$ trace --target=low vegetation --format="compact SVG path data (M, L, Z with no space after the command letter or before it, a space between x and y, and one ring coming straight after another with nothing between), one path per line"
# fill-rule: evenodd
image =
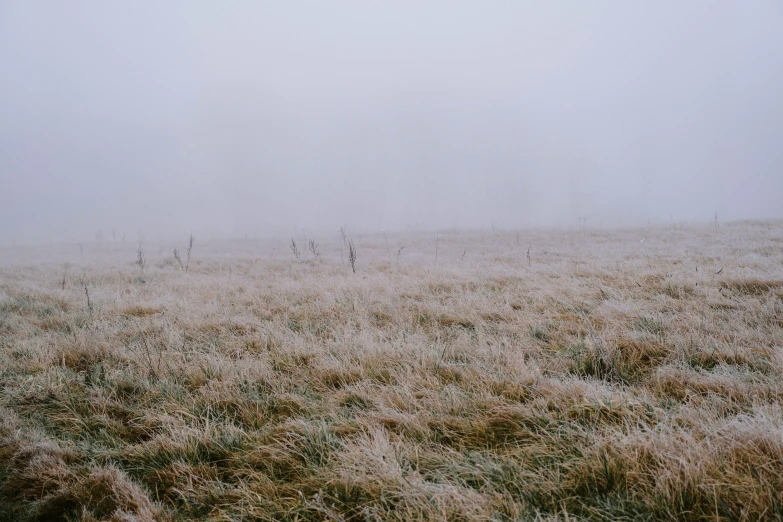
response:
M194 260L171 257L172 245L145 245L142 257L129 246L105 241L84 247L60 246L0 249L0 520L172 521L181 520L399 521L420 520L774 520L783 518L783 222L755 222L620 230L443 232L438 235L356 235L308 242L312 256L300 257L293 241L200 241Z

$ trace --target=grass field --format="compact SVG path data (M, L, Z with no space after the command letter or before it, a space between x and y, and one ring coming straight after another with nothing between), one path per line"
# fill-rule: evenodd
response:
M355 275L348 264L348 245L336 233L318 238L318 260L298 238L301 259L294 258L287 239L214 241L196 237L188 272L172 256L176 246L184 263L187 244L143 245L146 267L139 266L137 244L116 242L1 248L0 258L0 520L300 520L774 520L783 518L783 223L778 221L600 230L445 231L440 234L350 235L358 251Z

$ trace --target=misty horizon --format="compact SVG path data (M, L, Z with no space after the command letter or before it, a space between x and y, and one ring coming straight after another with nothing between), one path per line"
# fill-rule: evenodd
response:
M782 218L783 210L783 7L774 1L631 4L608 2L563 5L503 2L481 7L465 2L371 4L362 2L275 4L244 2L221 6L204 2L137 3L120 6L85 1L66 4L5 2L0 7L0 243L91 239L101 230L104 238L170 237L184 234L230 236L288 233L295 230L449 228L564 226L586 218L588 225L630 225L654 222Z

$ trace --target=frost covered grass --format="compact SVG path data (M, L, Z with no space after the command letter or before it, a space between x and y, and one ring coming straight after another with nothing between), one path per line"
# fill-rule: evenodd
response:
M783 222L744 222L726 224L603 230L445 231L439 234L318 236L319 255L295 259L286 240L196 241L187 272L172 254L175 245L145 245L146 266L139 270L136 245L114 243L0 248L0 520L639 520L771 520L783 518ZM346 257L349 239L355 250L355 275Z

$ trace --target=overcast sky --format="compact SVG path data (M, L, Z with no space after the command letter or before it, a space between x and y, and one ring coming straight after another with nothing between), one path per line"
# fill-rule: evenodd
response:
M92 239L98 230L119 235L278 233L300 228L336 230L340 225L371 230L385 229L573 224L582 216L595 225L698 220L783 217L783 5L780 0L722 1L332 1L137 1L129 2L0 0L0 242Z

